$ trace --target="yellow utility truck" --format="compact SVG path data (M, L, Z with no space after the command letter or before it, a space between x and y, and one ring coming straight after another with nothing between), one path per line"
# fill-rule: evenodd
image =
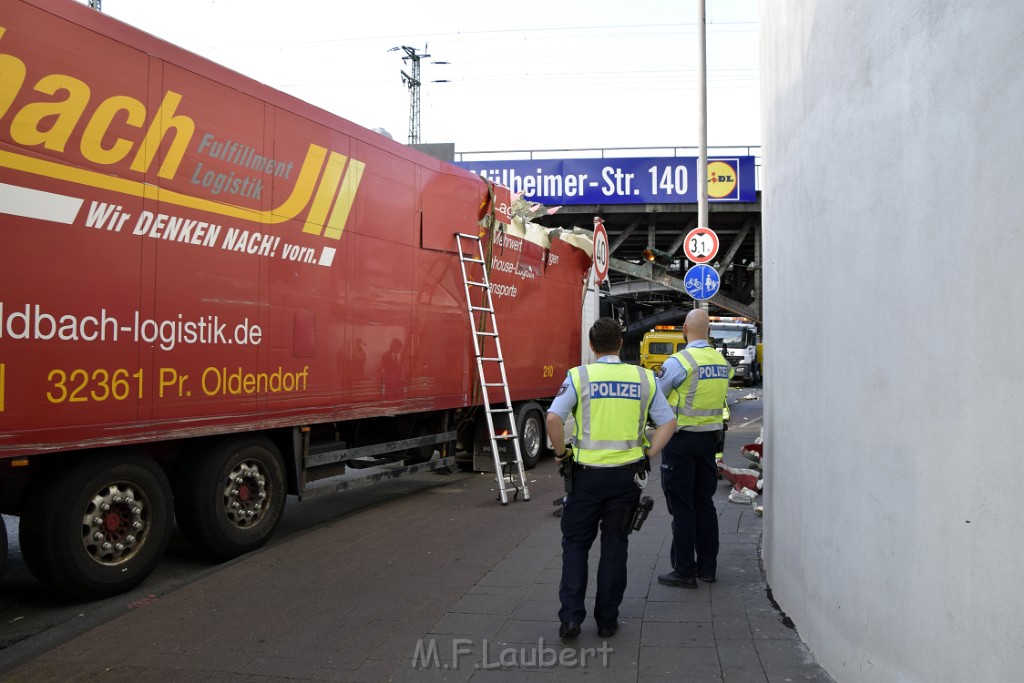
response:
M713 343L723 354L734 368L735 372L734 380L744 382L748 387L757 384L761 378L761 362L762 352L756 325L749 319L742 317L731 317L711 316L710 336ZM658 326L645 334L641 342L640 351L640 362L643 367L657 371L668 356L685 347L686 341L682 326Z

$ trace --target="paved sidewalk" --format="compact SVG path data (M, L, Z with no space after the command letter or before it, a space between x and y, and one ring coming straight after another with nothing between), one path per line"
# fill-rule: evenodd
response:
M670 524L656 472L649 491L657 503L643 530L631 536L628 586L618 634L601 640L589 618L579 638L564 646L557 637L557 588L561 564L559 523L549 503L562 492L555 464L550 458L528 473L532 501L498 505L491 475L447 478L434 475L428 488L337 519L228 564L212 574L88 632L7 673L7 681L235 681L555 681L722 681L730 683L831 680L768 599L758 560L761 522L750 506L727 502L729 483L722 481L717 498L721 527L718 582L690 590L660 586L656 574L669 571ZM728 431L726 462L740 467L739 446L756 438L758 426ZM596 542L590 572L596 572Z

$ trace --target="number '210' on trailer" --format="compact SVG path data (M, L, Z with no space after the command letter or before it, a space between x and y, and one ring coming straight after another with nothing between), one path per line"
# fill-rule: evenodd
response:
M494 218L506 220L491 183L133 29L73 1L4 0L0 24L0 447L0 512L20 516L20 541L25 562L39 579L70 595L92 598L124 591L143 581L163 555L174 521L189 541L213 557L235 557L267 542L291 493L302 497L346 487L361 467L388 464L406 472L451 466L481 451L481 398L456 233L482 235L523 459L529 467L544 449L543 410L569 368L580 361L581 304L591 257L557 236L539 244L506 233Z

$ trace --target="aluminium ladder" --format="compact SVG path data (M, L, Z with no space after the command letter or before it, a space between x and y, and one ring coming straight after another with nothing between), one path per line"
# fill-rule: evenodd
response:
M524 501L529 499L515 418L510 397L506 371L502 354L483 243L479 235L456 233L457 242L481 391L483 399L501 504L507 506L508 498L502 460L498 448L498 441L511 442ZM504 406L493 406L490 399L490 389L502 387ZM495 415L507 417L509 428L498 435L495 426ZM485 356L488 337L493 339L493 353ZM479 305L474 304L473 290L480 290ZM519 487L514 484L514 478L511 474L508 478L518 497ZM477 313L482 319L477 325ZM478 274L480 279L470 279ZM489 381L489 376L496 381Z

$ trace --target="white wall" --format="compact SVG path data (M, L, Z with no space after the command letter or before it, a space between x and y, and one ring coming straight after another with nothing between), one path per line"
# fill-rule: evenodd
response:
M1024 679L1024 445L1024 176L1024 3L1019 0L958 2L945 0L772 0L762 3L764 313L768 362L765 381L765 564L772 592L824 668L838 681L1015 681Z

